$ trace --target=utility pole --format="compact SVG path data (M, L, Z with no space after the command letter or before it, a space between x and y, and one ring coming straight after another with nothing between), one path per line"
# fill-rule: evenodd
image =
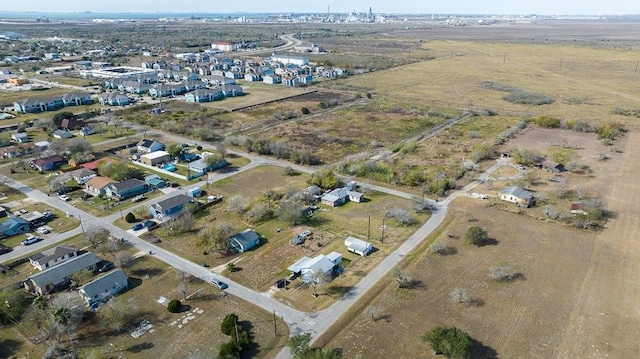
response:
M636 64L635 71L633 72L637 72L639 63L640 63L640 60L638 60Z
M370 241L371 220L371 216L369 213L368 220L368 229L367 240Z
M81 216L79 215L78 214L79 221L80 219L80 224L83 235L85 234L85 232Z
M277 336L277 329L276 325L277 327L276 314L274 309L273 311L273 315L274 331L274 335Z
M382 232L381 243L384 243L385 226L385 217L383 217L382 224Z
M236 336L236 342L238 342L238 334L237 321L237 317L234 316L234 324Z

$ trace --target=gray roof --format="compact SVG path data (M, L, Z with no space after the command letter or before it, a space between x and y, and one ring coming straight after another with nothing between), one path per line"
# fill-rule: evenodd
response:
M118 191L120 191L136 187L140 185L144 185L145 183L139 179L133 178L120 183L114 183L110 185L115 188Z
M311 260L311 258L304 256L295 262L295 263L288 267L288 270L291 272L296 273L300 272L307 262Z
M57 266L52 267L41 272L28 277L27 280L31 280L36 285L41 288L49 284L58 284L64 282L65 279L74 273L92 266L100 262L102 260L91 252L88 252L65 262Z
M367 252L372 245L371 243L352 237L348 237L345 241L345 245L346 245L350 248L355 251L362 252Z
M76 177L80 178L98 174L94 171L89 169L84 168L80 168L66 173L66 175L68 175L72 177Z
M30 260L38 263L42 265L47 263L52 260L56 258L60 258L65 256L78 250L73 246L60 245L60 246L55 247L29 257Z
M157 207L158 206L164 210L170 209L180 205L185 205L183 204L189 203L193 201L193 198L189 196L183 194L179 194L175 196L164 200L157 203Z
M33 211L24 214L20 216L23 219L28 222L33 222L43 218L44 216L43 214L38 211Z
M117 284L123 283L127 283L128 279L127 275L120 269L116 269L106 274L101 276L82 286L77 289L83 292L89 297L93 299L96 295L99 296L108 291L115 286L120 286Z
M236 241L244 247L260 239L258 233L251 229L247 229L233 236L231 239Z
M512 195L515 197L527 200L529 200L533 198L533 194L530 192L520 187L516 186L509 186L500 191L500 194L503 195L505 194Z

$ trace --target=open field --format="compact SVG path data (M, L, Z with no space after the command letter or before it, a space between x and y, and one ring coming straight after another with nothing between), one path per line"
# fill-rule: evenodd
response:
M243 96L233 97L228 97L221 101L216 101L203 104L203 106L217 108L229 111L236 111L234 110L250 106L259 105L266 102L275 101L285 98L302 94L309 91L310 89L285 87L280 85L269 85L255 82L239 82L238 84L242 86L244 94Z
M436 59L391 69L387 71L370 73L333 82L330 87L348 86L370 88L374 94L405 102L432 102L444 107L477 109L490 109L500 114L518 116L544 114L565 119L576 119L600 122L609 119L624 119L613 114L615 108L637 108L638 97L634 95L637 79L634 70L637 60L635 51L624 49L581 47L565 44L535 44L441 40L424 41L422 46L430 51ZM503 100L504 92L482 88L482 84L489 81L509 85L534 93L549 94L557 100L553 104L537 106L514 104Z

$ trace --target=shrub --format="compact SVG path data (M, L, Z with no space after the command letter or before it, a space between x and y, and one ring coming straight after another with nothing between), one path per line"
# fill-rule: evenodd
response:
M531 122L540 127L547 128L559 128L561 124L561 123L560 119L544 115L540 115L542 116L538 116L531 118ZM575 122L574 125L575 127Z
M136 219L135 215L131 212L129 212L125 217L125 221L128 223L133 223L137 220Z
M485 244L488 239L487 231L482 228L477 226L474 226L469 228L465 234L465 238L469 244L472 244L477 246L481 246Z
M522 90L511 92L503 97L504 100L512 103L521 104L536 105L552 104L555 102L555 98L553 96L544 94L532 93Z
M168 311L172 313L177 313L180 311L181 305L181 301L176 299L174 299L169 302L167 306Z
M305 115L307 115L311 113L311 111L306 107L302 107L301 109L301 113Z

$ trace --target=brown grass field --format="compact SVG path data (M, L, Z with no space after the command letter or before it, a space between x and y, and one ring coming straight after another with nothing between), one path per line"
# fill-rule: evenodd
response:
M517 357L542 358L564 358L568 357L597 358L607 357L626 358L638 357L640 350L636 339L640 320L637 303L640 295L635 279L640 257L634 232L638 222L634 204L640 197L640 193L634 179L639 173L632 159L640 148L637 133L630 133L629 138L617 144L624 147L624 153L594 166L594 178L583 178L584 185L600 195L614 215L600 233L583 231L486 206L486 202L470 199L459 199L451 205L449 215L450 221L428 241L440 239L457 248L458 254L440 257L420 250L406 268L423 286L413 290L398 290L390 278L367 295L369 301L361 304L352 321L341 330L337 328L328 346L344 348L346 356L381 357L392 355L402 358L416 357L416 353L433 357L427 345L421 342L419 335L437 325L456 325L481 343L474 354L476 358ZM470 225L484 227L497 244L478 248L466 245L461 237ZM508 262L522 277L511 282L499 283L489 280L487 268L501 262ZM552 141L547 130L534 130L513 141L520 144ZM456 287L466 288L476 304L469 306L452 302L448 293ZM369 305L381 309L376 321L361 311ZM585 137L574 136L585 144L585 151L598 151L598 146L588 145ZM442 235L445 231L458 239L449 239Z

